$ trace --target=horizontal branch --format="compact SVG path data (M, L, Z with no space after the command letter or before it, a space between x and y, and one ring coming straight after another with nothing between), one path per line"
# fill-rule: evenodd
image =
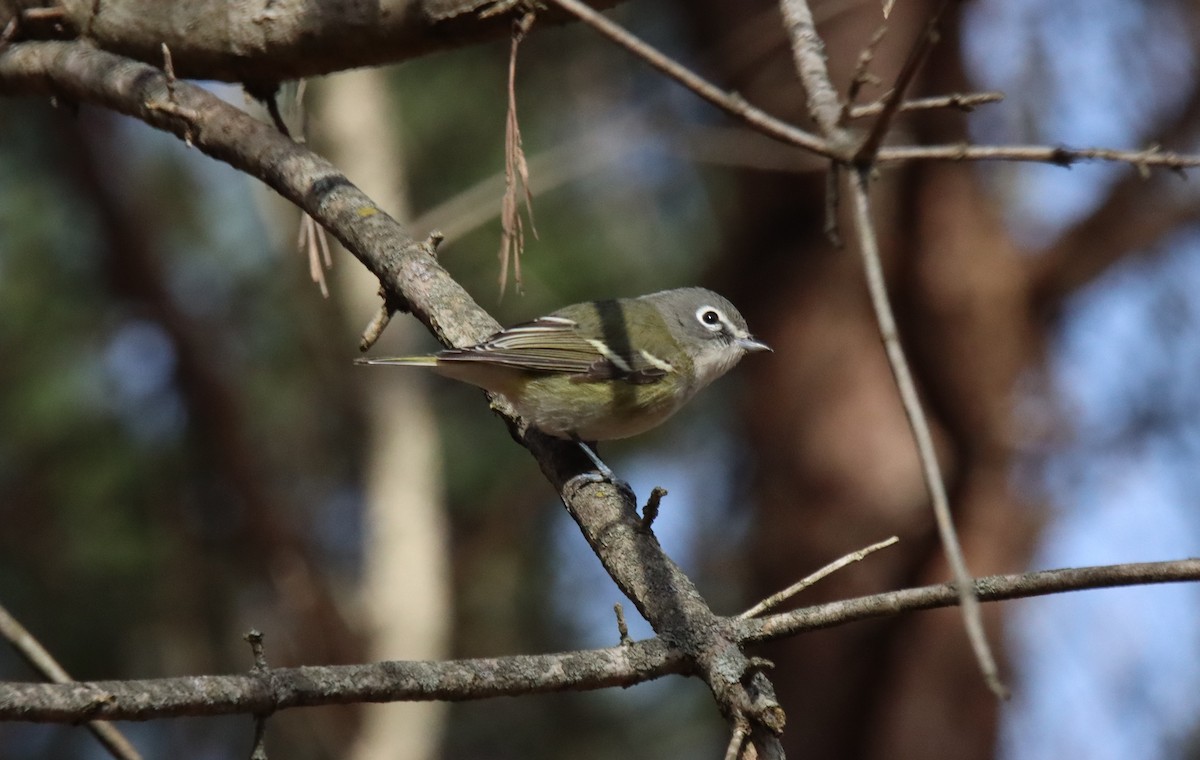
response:
M363 665L319 666L267 669L246 674L117 681L75 682L60 684L0 682L0 721L75 723L83 719L142 720L183 716L212 716L230 714L269 714L286 708L368 702L422 701L457 701L573 690L579 691L631 685L690 670L688 661L656 638L605 649L556 654L441 662L397 661Z
M557 654L435 662L387 662L365 665L281 668L248 674L60 684L0 683L0 721L75 723L86 719L143 720L187 715L264 714L292 707L371 702L434 700L460 701L535 693L590 690L628 685L691 671L690 659L658 637L604 649ZM740 644L774 640L854 622L958 604L955 586L947 583L827 603L757 619L728 620ZM978 578L973 585L981 601L992 602L1091 589L1200 580L1200 559L1052 570Z
M1139 151L1090 147L1086 148L1072 148L1064 146L1024 145L1003 145L985 146L962 143L955 145L905 146L883 147L876 156L876 163L899 163L923 160L930 161L1004 161L1044 163L1064 167L1087 161L1099 161L1125 163L1138 167L1151 167L1181 170L1200 166L1200 155L1162 151L1155 148Z

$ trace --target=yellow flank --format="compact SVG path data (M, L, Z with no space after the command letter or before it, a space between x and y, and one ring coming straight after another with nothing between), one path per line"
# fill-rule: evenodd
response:
M585 441L606 440L635 436L657 426L674 413L688 398L678 395L678 388L667 382L639 383L600 381L582 381L561 375L545 375L528 380L518 391L505 394L524 418L537 420L539 428L548 434L565 438L578 438Z

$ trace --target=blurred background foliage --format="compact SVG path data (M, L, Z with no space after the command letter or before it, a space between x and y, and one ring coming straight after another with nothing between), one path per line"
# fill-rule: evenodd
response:
M0 109L0 599L79 680L238 672L251 666L243 632L263 629L272 665L362 662L369 633L357 596L363 564L369 384L390 380L350 364L371 309L319 294L294 246L295 211L280 212L261 187L162 134L86 105L10 99ZM701 283L729 294L778 353L752 359L661 430L605 449L611 464L643 495L655 484L671 490L656 531L719 612L733 612L840 555L896 531L904 540L893 556L812 598L866 593L944 578L888 374L869 328L854 258L820 239L822 175L802 157L745 132L585 28L537 28L520 49L516 102L537 193L521 292L497 293L507 40L429 56L386 71L388 112L415 234L447 229L440 261L504 324L575 301ZM1169 175L1141 183L1137 202L1117 195L1133 170L1096 164L1064 169L1013 164L946 168L987 189L969 199L998 220L992 243L963 234L948 247L981 277L977 309L922 300L935 271L922 269L939 213L957 214L938 170L888 169L880 186L880 212L900 314L941 438L957 503L983 505L962 518L976 572L1194 556L1200 373L1195 298L1200 272L1192 191ZM884 623L809 636L771 649L796 757L912 756L1089 757L1195 757L1200 607L1195 588L1103 591L1006 605L990 622L1007 651L1014 702L961 715L944 711L945 700L987 704L979 678L945 648L962 645L954 614L934 633L910 623ZM1196 10L1172 0L976 0L964 5L919 94L964 87L1005 90L1007 101L969 116L942 114L902 122L905 137L928 142L961 132L981 141L1139 147L1173 135L1176 149L1196 151ZM526 453L511 442L475 390L436 380L425 385L439 423L454 614L452 656L496 656L615 644L612 604L620 599ZM725 730L701 684L676 678L623 691L453 704L433 756L460 758L641 758L718 756ZM682 61L783 116L798 116L803 101L772 4L638 3L619 6L615 18ZM1139 232L1148 207L1172 211L1153 232L1134 233L1109 264L1047 299L1034 286L1014 322L989 286L1059 254L1096 219L1122 214ZM242 757L253 735L247 718L123 725L147 757ZM345 757L362 723L357 708L322 708L273 717L270 752L298 759ZM840 83L877 22L875 3L814 2ZM101 757L101 750L77 728L0 724L0 758ZM963 347L927 325L968 323L991 308L1018 347L1000 370L990 359L1010 344L965 340L972 391L936 368L962 364ZM903 53L925 3L902 4L878 63L882 72ZM0 679L34 679L15 655L0 647ZM922 651L957 668L907 673ZM317 150L337 151L319 117L308 131ZM359 264L341 253L328 277L336 283ZM218 84L215 91L241 105L241 91ZM318 108L334 77L309 93ZM627 607L636 636L650 633ZM434 349L426 336L406 348Z

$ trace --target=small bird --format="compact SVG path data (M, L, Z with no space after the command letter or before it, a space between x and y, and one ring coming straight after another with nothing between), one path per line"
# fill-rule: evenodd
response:
M630 298L585 302L567 306L543 317L509 327L470 347L444 350L433 355L358 359L355 363L430 367L440 374L503 395L525 420L551 436L577 441L605 478L613 480L612 473L585 443L634 436L661 424L699 391L734 367L746 353L771 349L751 335L741 314L727 299L705 288L687 287Z

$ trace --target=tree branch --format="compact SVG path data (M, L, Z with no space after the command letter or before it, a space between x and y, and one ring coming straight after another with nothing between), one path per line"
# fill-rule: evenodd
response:
M673 673L689 673L690 667L686 658L657 638L604 649L558 654L438 662L396 661L372 664L258 669L245 674L137 680L50 684L0 682L0 721L74 723L82 719L145 720L181 716L210 716L230 714L267 714L294 707L376 702L439 700L457 701L632 685Z
M612 41L645 61L665 75L677 81L711 104L743 121L772 138L803 148L813 153L832 158L839 157L838 151L821 138L772 116L748 103L742 97L724 91L646 43L578 0L550 0Z
M824 45L816 30L813 16L806 0L781 0L780 5L786 32L792 44L793 60L806 91L808 112L827 138L833 138L841 132L840 117L842 108L838 94L831 81L827 66Z
M162 58L161 45L168 45L179 77L233 82L270 83L322 75L360 67L396 63L443 49L455 48L505 36L511 27L508 14L486 12L503 6L503 0L382 0L366 3L350 0L322 0L318 12L299 12L297 4L280 4L278 11L263 2L230 3L226 0L190 0L184 3L164 3L159 0L61 0L56 23L105 50L155 65ZM0 29L16 19L19 39L61 37L44 24L21 23L29 18L25 0L0 0ZM539 14L539 23L560 23L567 19L563 14ZM614 6L619 0L594 0L598 7Z
M78 42L22 42L0 53L0 93L42 93L100 104L192 141L202 151L264 181L328 228L381 281L389 296L406 305L444 344L473 344L499 327L408 232L323 159L198 87L176 82L172 99L162 72ZM780 622L780 616L747 622L715 616L690 582L638 521L633 495L606 484L583 483L573 478L589 469L576 447L525 429L501 398L492 402L515 435L533 453L613 579L651 623L666 648L679 653L678 663L661 672L693 672L705 679L726 716L745 715L751 722L752 737L782 729L782 714L762 673L753 670L740 648L743 643L782 635L801 624ZM298 668L261 675L216 677L202 714L235 709L211 707L213 693L220 702L236 691L250 713L288 706L392 698L396 669L407 665L390 663L381 672ZM429 699L462 699L506 693L489 680L478 690L479 670L467 672L469 688L439 689L422 680L414 687ZM109 715L115 692L83 689L74 694L84 717ZM816 152L831 150L820 139L775 120L778 140L786 138ZM0 712L16 719L35 719L14 699L25 686L0 686ZM753 125L763 113L716 89L711 94ZM948 605L949 587L936 587L911 608ZM905 591L866 617L904 610ZM559 689L538 681L521 685L520 692ZM122 715L149 717L117 699ZM335 689L346 676L354 698ZM184 714L179 699L163 714ZM82 689L39 685L30 689ZM513 661L487 661L497 668ZM575 0L554 0L574 8ZM293 680L274 681L280 672ZM1062 162L1068 159L1047 147Z
M701 98L767 136L827 158L848 162L853 158L854 144L828 141L777 118L746 102L740 95L725 91L675 61L577 0L548 0L569 12L617 44L697 94ZM916 160L973 161L1008 161L1045 163L1066 167L1084 161L1102 161L1126 163L1140 167L1179 169L1200 167L1200 155L1166 152L1153 148L1143 151L1028 145L997 146L963 145L902 146L881 147L875 158L874 164L902 163Z
M163 679L42 684L0 682L0 720L71 724L87 719L146 720L169 717L265 713L293 707L405 700L473 700L525 694L591 690L636 684L668 675L693 673L688 657L658 638L622 644L611 648L558 654L436 662L387 662L365 665L281 668L240 675L200 676ZM732 621L729 630L740 645L775 640L855 622L956 605L959 596L952 584L946 583L832 602L760 618ZM981 601L992 602L1091 589L1153 584L1200 581L1200 558L1171 561L1074 568L976 578L974 588Z
M165 76L158 70L79 43L63 42L15 44L0 55L0 92L41 92L97 103L180 136L189 135L198 150L262 180L324 226L380 280L384 288L417 317L445 344L459 346L477 342L500 328L413 237L324 159L200 88L178 81L169 101ZM761 671L742 681L751 666L731 633L731 625L716 617L684 573L665 555L653 534L642 529L632 494L609 485L575 478L591 469L578 447L528 429L501 397L492 397L492 407L503 417L514 436L532 452L610 575L661 637L690 657L725 715L739 713L776 734L782 730L782 713Z
M973 587L980 601L994 602L1076 591L1127 586L1200 581L1200 559L1191 558L1179 560L1045 570L1019 574L986 576L973 580ZM746 641L769 641L804 632L826 629L852 622L891 616L898 613L953 606L958 602L957 592L952 583L940 584L838 601L747 621Z
M869 203L867 171L860 170L852 172L851 179L854 213L854 227L857 233L872 305L875 312L885 349L915 441L945 555L955 578L955 585L960 595L964 622L968 636L985 679L996 696L1003 697L1008 693L1000 681L998 670L983 628L979 605L953 521L944 481L938 461L929 424L920 402L910 368L902 347L887 293Z

